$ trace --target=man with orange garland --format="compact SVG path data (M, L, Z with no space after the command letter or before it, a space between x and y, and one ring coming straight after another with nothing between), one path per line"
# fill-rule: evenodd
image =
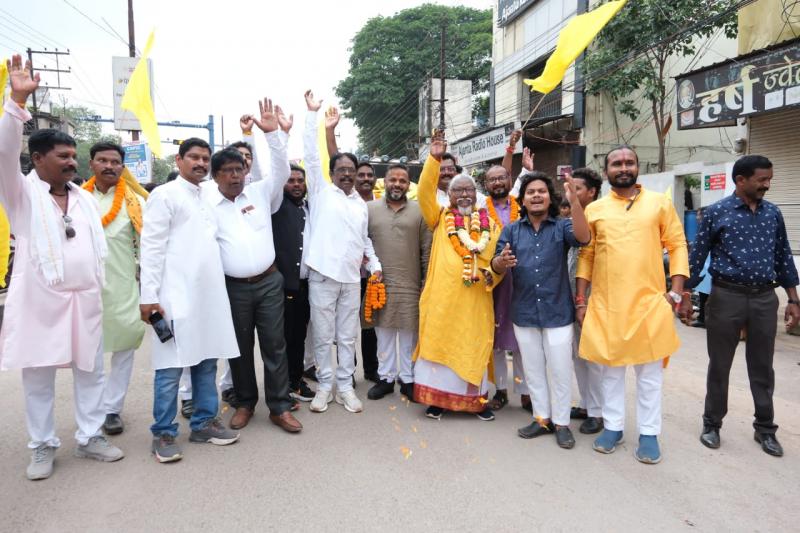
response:
M491 291L503 277L490 271L489 266L500 230L490 218L485 208L476 209L476 185L471 177L463 175L454 177L449 184L450 207L444 208L437 203L437 185L439 181L440 164L446 152L446 143L438 132L434 138L419 181L418 198L424 220L434 234L426 283L420 300L419 343L414 358L414 397L420 403L429 405L425 416L439 420L445 410L475 413L482 421L494 420L494 414L486 407L488 388L488 366L492 351L494 325L494 311Z
M137 277L137 259L139 255L139 238L142 227L142 210L144 199L124 176L124 151L121 146L108 142L98 142L90 148L90 165L93 175L83 188L90 192L98 202L108 249L106 264L106 277L103 289L103 336L104 352L111 352L111 368L106 376L103 402L106 415L103 428L108 436L122 433L124 426L120 416L132 373L134 352L141 345L146 325L140 320L139 303L139 287Z

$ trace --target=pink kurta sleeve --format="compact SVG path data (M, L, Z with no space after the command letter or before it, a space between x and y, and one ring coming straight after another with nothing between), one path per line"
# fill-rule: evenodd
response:
M23 124L31 118L31 114L9 98L4 107L5 112L0 119L0 202L5 208L12 226L16 226L25 208L26 197L24 191L24 177L21 172L19 157L22 150L22 140Z

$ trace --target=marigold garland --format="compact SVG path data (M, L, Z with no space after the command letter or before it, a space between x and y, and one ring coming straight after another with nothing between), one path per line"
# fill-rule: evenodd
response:
M101 218L102 226L105 227L109 225L118 215L124 199L126 187L126 183L122 178L117 183L114 196L110 210ZM83 186L84 189L91 193L94 193L96 179L93 175Z
M374 274L369 277L366 290L364 310L365 321L372 324L373 311L383 308L386 302L386 295L385 284L377 280L376 276Z
M516 197L509 195L508 200L510 204L510 218L509 223L512 223L520 219L520 207ZM500 229L504 226L504 225L496 211L493 201L491 199L487 199L486 205L490 217Z
M477 262L477 257L486 247L490 240L490 228L489 217L485 208L474 211L470 216L469 231L465 225L465 217L455 209L450 209L445 216L445 227L449 239L454 249L463 260L462 281L468 287L479 281Z

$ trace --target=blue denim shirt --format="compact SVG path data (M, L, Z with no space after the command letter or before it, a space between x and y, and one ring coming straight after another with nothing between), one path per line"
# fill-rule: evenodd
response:
M794 264L783 218L778 206L762 199L754 213L737 195L733 194L707 207L705 211L690 254L691 277L686 284L687 289L695 287L700 281L706 255L710 252L711 262L708 271L712 278L747 285L761 285L776 282L784 288L795 287L798 283L798 273Z
M508 242L517 260L517 266L512 269L514 291L512 298L512 322L518 326L548 328L560 327L574 323L574 305L569 280L567 255L570 248L583 245L574 237L571 219L556 219L549 217L540 224L539 232L535 230L526 216L514 223L503 228L496 249L498 255Z

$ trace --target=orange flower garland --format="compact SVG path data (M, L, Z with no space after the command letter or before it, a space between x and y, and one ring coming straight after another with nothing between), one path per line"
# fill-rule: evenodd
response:
M364 313L365 321L372 324L373 311L383 308L386 302L386 295L385 284L378 281L375 275L371 275L368 280L365 298Z
M455 251L463 260L462 280L464 285L468 287L479 280L477 265L477 255L484 250L490 239L490 225L486 209L481 209L473 212L469 219L469 227L467 227L466 217L453 210L449 210L445 216L445 227L448 237Z
M125 194L126 186L125 180L121 179L117 183L114 196L110 210L101 218L102 226L105 227L115 220L122 206ZM94 193L96 179L94 176L82 187L89 192Z
M520 207L516 197L509 195L508 197L510 204L510 219L509 223L512 223L520 219ZM504 225L496 211L493 201L487 198L486 207L490 217L495 222L498 227L502 228Z

